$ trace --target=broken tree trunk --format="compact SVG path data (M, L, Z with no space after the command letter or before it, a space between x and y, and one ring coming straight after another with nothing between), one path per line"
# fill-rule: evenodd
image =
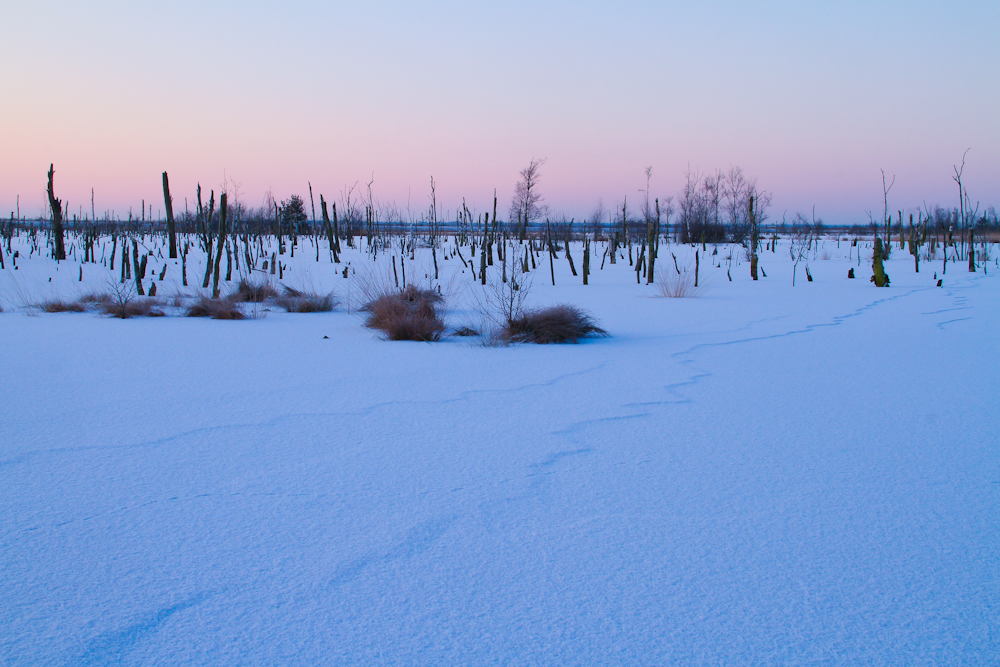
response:
M219 276L220 264L226 233L227 194L224 192L220 195L219 212L219 229L217 237L216 250L216 254L214 262L213 289L213 299L219 298Z
M54 249L53 251L55 260L62 260L66 259L64 243L62 201L54 196L53 181L54 169L52 163L48 172L48 178L47 193L52 215L52 228L54 239Z
M169 191L168 175L165 170L162 175L162 181L164 196L167 226L167 230L169 242L169 258L173 259L177 258L177 251L175 227L172 208L172 201Z

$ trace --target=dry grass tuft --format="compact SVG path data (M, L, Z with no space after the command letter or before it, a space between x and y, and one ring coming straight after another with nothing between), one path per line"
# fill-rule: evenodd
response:
M185 316L190 317L209 317L213 319L224 320L240 320L245 319L244 313L236 303L228 299L212 299L208 297L202 297L194 304L189 307L185 312Z
M320 295L316 293L301 291L285 286L285 294L275 299L275 304L289 312L300 313L329 312L336 308L337 302L332 292L325 295Z
M140 297L121 302L110 300L106 303L102 303L101 307L104 314L122 319L128 319L134 317L161 317L166 315L158 306L156 299Z
M663 271L660 277L656 281L656 285L659 292L662 297L672 298L695 297L700 295L703 290L701 286L695 286L695 277L693 272L685 270L679 274L675 272L667 271Z
M551 307L527 311L508 322L503 333L511 342L529 342L541 344L568 342L576 343L579 338L591 336L608 336L607 332L598 326L595 320L579 308L567 305L558 305Z
M437 292L428 289L422 290L410 285L403 291L383 294L365 304L360 310L369 314L365 322L366 327L382 331L388 340L435 341L440 339L445 329L444 323L438 314L436 306L444 300Z
M94 304L92 305L103 306L108 305L114 301L112 295L106 292L92 292L81 295L78 302L85 305Z
M241 279L234 292L229 295L228 299L235 302L248 302L261 303L268 299L277 297L279 295L276 289L267 281L263 281L259 283L254 283L250 282L245 279Z
M61 299L54 299L40 303L40 308L45 312L50 313L73 312L84 312L86 309L85 304L79 301L71 302L62 301Z

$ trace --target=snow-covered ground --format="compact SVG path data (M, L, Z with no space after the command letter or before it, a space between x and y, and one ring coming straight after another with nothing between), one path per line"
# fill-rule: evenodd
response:
M26 250L0 273L0 663L7 665L646 664L997 664L1000 660L1000 441L996 425L1000 395L1000 270L991 258L988 276L951 263L939 289L933 276L941 261L922 263L920 274L899 247L888 265L892 287L871 286L870 250L829 239L798 270L795 288L786 245L761 255L767 277L753 283L742 258L726 278L728 246L701 260L702 295L680 299L657 298L655 286L638 285L626 259L600 269L600 245L587 287L560 256L552 288L545 254L535 276L530 304L571 303L590 311L612 335L575 345L487 347L456 337L437 343L386 342L363 327L357 313L289 314L273 309L257 319L233 322L174 317L116 320L92 313L36 314L23 306L55 296L71 297L103 286L110 275L100 264L54 263ZM335 291L343 303L356 298L356 273L345 278L306 244L289 263L284 284ZM451 325L470 324L473 284L458 258L440 259ZM656 272L694 265L692 247L663 246ZM422 250L406 267L411 281L431 272L429 254ZM170 260L160 296L178 291L179 267ZM191 259L188 281L200 286L199 262ZM361 274L371 260L346 254ZM148 276L165 264L151 257Z

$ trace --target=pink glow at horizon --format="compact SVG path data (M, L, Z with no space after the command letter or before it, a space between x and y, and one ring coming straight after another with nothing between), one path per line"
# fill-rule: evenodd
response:
M339 199L343 188L371 181L375 197L419 217L429 204L430 177L435 177L439 207L453 211L465 200L480 213L491 209L494 187L504 217L518 172L533 157L546 158L541 189L554 215L586 218L599 200L612 209L626 198L639 204L646 166L653 166L652 196L675 196L689 166L703 173L737 164L774 195L771 218L813 210L829 223L856 224L882 212L881 168L897 178L888 203L891 210L958 201L951 170L969 147L965 178L972 200L1000 206L999 58L985 32L1000 19L1000 11L991 3L974 3L959 20L945 7L848 3L816 10L778 2L747 9L738 3L707 3L698 7L636 2L614 7L584 3L515 3L479 7L437 2L420 8L389 2L346 8L302 1L280 9L264 3L178 3L153 9L116 2L85 10L67 2L18 2L0 11L0 20L20 28L0 49L5 67L0 73L0 216L15 210L18 194L22 215L45 215L45 171L55 163L57 195L69 204L69 214L89 213L92 186L97 214L138 215L142 200L162 212L161 171L169 171L176 209L193 200L197 182L206 191L237 183L244 202L257 207L269 189L279 201L292 194ZM81 34L114 47L78 46ZM192 25L187 18L195 10L203 19Z

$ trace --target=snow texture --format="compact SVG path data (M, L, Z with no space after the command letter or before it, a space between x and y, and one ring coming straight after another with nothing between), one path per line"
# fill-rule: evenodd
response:
M767 277L752 283L745 261L717 267L703 254L701 297L658 299L654 286L638 285L626 258L594 270L586 288L560 259L553 288L542 253L530 303L569 303L585 308L612 336L575 345L484 347L457 338L438 343L386 342L363 327L357 313L290 314L272 310L262 318L230 323L177 317L119 320L90 313L29 315L10 296L101 287L103 266L63 264L56 280L52 262L35 256L3 271L0 360L0 661L4 665L336 665L997 664L1000 660L1000 439L997 434L1000 282L954 263L938 289L929 261L915 274L909 255L888 261L893 286L881 290L868 283L870 257L857 262L827 239L832 260L812 258L809 283L800 265L794 289L787 252L761 254ZM307 245L292 262L285 283L333 288L348 302L348 284L325 254L317 265ZM470 324L471 274L439 255L453 295L450 325ZM409 275L433 273L422 250ZM693 267L693 248L671 246L680 259ZM661 251L657 272L674 271L669 252ZM180 279L172 259L162 296ZM191 283L201 283L196 261L188 267Z

